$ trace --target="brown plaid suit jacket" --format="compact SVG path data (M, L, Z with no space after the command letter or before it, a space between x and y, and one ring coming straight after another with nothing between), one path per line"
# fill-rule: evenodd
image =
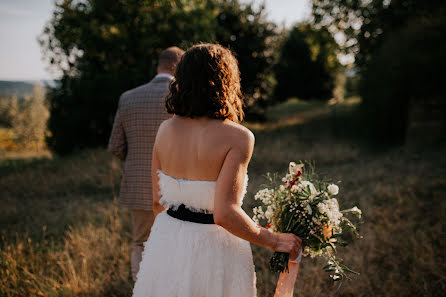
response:
M120 159L125 161L119 201L121 205L126 206L132 209L152 210L152 191L151 168L152 150L159 125L165 120L169 118L169 116L165 109L164 99L168 92L168 87L171 80L167 77L155 77L153 80L146 84L123 93L120 98L108 147L111 152Z

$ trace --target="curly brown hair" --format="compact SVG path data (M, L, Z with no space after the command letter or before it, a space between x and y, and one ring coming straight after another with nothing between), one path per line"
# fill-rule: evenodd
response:
M204 116L217 119L228 119L235 122L242 121L244 116L243 109L243 103L240 84L240 74L237 60L230 50L218 44L199 44L190 48L182 57L176 69L175 79L170 86L170 93L166 99L166 108L169 113L192 118Z

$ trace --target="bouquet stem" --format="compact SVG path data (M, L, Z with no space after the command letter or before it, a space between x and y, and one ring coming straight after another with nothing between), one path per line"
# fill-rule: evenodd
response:
M289 258L289 253L275 252L270 260L270 268L272 272L285 272L283 271L289 272L288 264Z

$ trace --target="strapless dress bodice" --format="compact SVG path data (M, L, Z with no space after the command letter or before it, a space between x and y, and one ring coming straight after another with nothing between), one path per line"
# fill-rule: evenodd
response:
M182 204L192 211L208 213L213 213L214 209L214 204L216 181L191 180L174 178L164 173L160 170L158 170L160 193L160 204L167 208L171 208L176 209ZM246 175L244 189L240 201L242 201L246 191L248 178Z

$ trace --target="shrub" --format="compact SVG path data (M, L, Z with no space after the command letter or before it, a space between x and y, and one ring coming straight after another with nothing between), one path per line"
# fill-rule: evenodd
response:
M44 148L44 139L46 134L47 128L46 124L49 116L49 112L45 100L45 96L43 88L39 85L35 85L32 94L26 96L20 99L16 97L4 98L0 99L0 124L7 128L1 138L1 148L9 150L38 150Z
M40 37L40 42L46 58L55 68L63 73L62 78L55 87L50 89L49 94L51 117L49 124L51 135L48 139L48 145L60 154L72 152L76 148L104 146L108 141L120 94L127 90L148 82L156 73L158 56L165 48L175 45L185 48L191 43L201 41L209 41L213 38L216 26L214 4L197 0L164 1L105 1L97 0L83 1L65 0L56 2L53 16Z
M413 18L401 29L390 34L370 63L362 75L361 92L363 99L362 110L366 119L365 123L373 140L382 144L400 144L404 142L407 127L409 102L424 100L428 98L444 98L443 91L444 77L443 73L446 68L446 61L443 56L446 51L446 41L444 37L446 33L446 19L440 9L438 15L426 17Z
M331 34L325 28L317 29L308 24L294 27L289 33L281 49L281 54L275 69L277 84L275 91L275 99L280 102L292 97L297 97L301 99L316 99L323 100L332 97L336 79L337 71L340 67L336 54L338 46Z
M7 128L11 128L12 126L12 122L18 111L18 100L16 96L11 96L13 97L6 97L0 98L0 126L6 127Z

